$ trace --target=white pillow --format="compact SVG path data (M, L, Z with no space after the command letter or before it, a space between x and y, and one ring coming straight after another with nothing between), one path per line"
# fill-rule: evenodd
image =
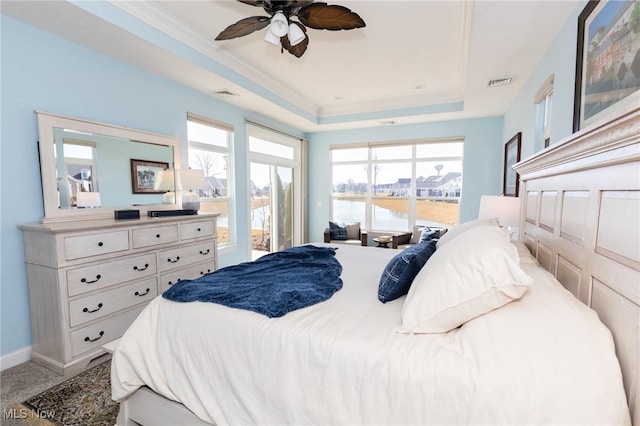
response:
M471 229L482 226L492 226L499 227L499 224L497 218L491 218L489 219L478 219L466 222L451 228L445 234L440 236L440 238L437 243L437 248L439 248L450 241L454 238L462 234Z
M360 222L352 222L346 224L347 235L347 239L350 240L359 240L360 238Z
M444 333L454 329L468 321L502 306L521 297L532 280L518 265L518 257L515 246L511 244L508 232L499 227L487 226L480 226L467 231L436 251L415 278L403 305L401 333Z

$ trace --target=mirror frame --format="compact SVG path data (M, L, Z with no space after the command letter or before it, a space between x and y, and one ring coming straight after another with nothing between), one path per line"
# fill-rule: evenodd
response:
M44 210L44 216L41 223L96 219L114 219L114 210L129 209L133 206L102 207L87 209L59 209L58 204L56 169L56 159L52 147L54 143L54 128L69 129L84 132L122 138L133 141L172 147L173 151L173 162L170 166L174 171L180 169L180 140L176 137L81 119L36 110L39 138L38 145L39 151ZM161 210L175 208L175 205L157 204L151 204L142 206L136 206L140 211L141 216L151 209Z

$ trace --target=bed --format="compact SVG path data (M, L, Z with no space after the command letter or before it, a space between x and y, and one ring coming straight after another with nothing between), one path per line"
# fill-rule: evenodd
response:
M417 273L408 294L382 304L378 298L380 276L399 252L380 248L341 246L335 256L342 266L343 287L326 301L270 319L258 313L211 303L176 303L160 297L151 302L120 340L112 357L112 396L121 403L118 425L154 424L621 424L639 423L638 379L640 292L637 219L640 212L640 147L639 112L635 111L612 122L586 130L520 164L523 211L519 233L521 242L504 241L497 226L479 225L452 234ZM483 265L482 251L493 252L508 265L510 286L487 286L494 291L478 312L475 305L460 314L420 318L440 302L455 306L449 298L458 290L423 294L426 282L470 282L462 270L471 274ZM506 272L485 281L503 282ZM480 240L486 250L477 250Z

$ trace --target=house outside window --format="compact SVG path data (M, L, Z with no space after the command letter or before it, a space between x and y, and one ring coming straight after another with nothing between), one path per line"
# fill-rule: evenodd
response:
M217 220L218 244L228 244L234 241L234 227L231 198L233 191L231 167L233 163L231 156L231 149L233 142L233 127L208 118L189 113L187 117L188 147L188 166L193 169L200 169L204 171L206 187L198 191L201 198L200 212L217 212L221 214Z
M445 140L429 140L406 143L370 144L363 146L331 146L332 164L332 194L331 217L334 222L361 222L365 228L374 231L406 231L416 224L432 226L449 226L458 221L459 203L462 192L462 173L463 139L458 138Z

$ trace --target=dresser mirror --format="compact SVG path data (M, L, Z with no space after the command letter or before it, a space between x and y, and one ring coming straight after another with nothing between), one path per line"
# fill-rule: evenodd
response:
M68 220L114 218L114 210L136 208L143 214L150 209L174 208L176 204L167 204L166 191L173 191L173 171L180 168L179 138L138 130L37 111L40 161L45 215L42 223Z

